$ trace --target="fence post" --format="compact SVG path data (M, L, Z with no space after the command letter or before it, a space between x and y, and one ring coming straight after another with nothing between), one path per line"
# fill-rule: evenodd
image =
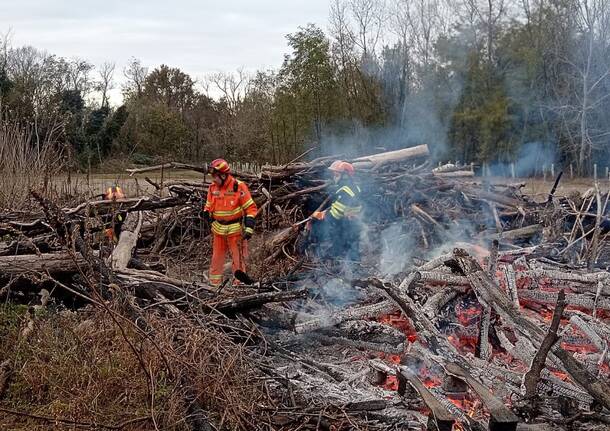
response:
M543 164L542 167L543 181L546 181L546 164Z
M474 162L471 162L470 165L471 172L475 173L474 172Z
M551 177L552 177L551 179L555 178L555 174L554 163L552 163L551 166Z
M597 165L598 164L594 163L594 180L597 180Z
M571 162L570 165L570 178L573 179L573 166Z
M515 164L513 161L511 164L511 174L512 178L515 178L516 177L515 170Z

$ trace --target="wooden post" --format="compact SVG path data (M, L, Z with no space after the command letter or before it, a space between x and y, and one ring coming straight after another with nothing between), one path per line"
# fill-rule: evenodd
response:
M597 165L598 164L594 163L594 180L597 180Z
M474 172L474 162L471 162L470 165L471 172L475 173Z
M513 161L511 164L511 174L512 178L516 178L515 169L515 164Z
M571 162L570 165L570 178L573 179L573 166Z
M554 178L555 178L555 174L554 163L552 163L551 166L551 177Z

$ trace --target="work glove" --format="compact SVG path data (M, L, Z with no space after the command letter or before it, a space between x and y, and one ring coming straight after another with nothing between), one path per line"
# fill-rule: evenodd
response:
M251 238L254 231L255 223L255 218L251 216L246 216L244 224L244 229L242 235L242 236L245 240L249 240Z
M324 211L314 211L311 216L311 218L316 220L320 221L324 220L326 212Z
M204 222L208 223L208 225L211 221L211 217L209 211L200 211L199 215L203 218Z

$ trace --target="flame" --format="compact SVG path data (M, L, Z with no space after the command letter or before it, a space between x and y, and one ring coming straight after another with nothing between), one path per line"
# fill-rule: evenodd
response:
M106 200L113 200L126 198L120 186L111 186L106 190L105 197Z

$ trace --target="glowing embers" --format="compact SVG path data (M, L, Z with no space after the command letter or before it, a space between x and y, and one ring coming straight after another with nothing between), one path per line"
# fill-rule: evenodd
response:
M411 343L415 342L417 339L417 333L415 329L410 323L408 319L405 319L400 311L396 311L396 312L388 314L382 315L377 319L378 322L389 325L402 331L406 336L408 341Z

